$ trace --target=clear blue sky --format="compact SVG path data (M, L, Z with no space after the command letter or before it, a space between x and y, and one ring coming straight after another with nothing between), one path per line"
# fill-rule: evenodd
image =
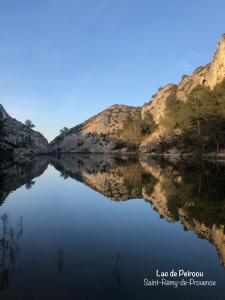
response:
M214 52L221 35L225 32L225 0L191 0L187 1L175 0L42 0L35 1L27 0L0 0L0 101L11 115L21 121L29 118L36 124L36 129L42 132L50 140L56 135L63 126L71 127L81 122L92 115L116 103L137 106L149 101L150 97L159 87L171 82L177 83L181 75L190 73L198 66L208 63Z

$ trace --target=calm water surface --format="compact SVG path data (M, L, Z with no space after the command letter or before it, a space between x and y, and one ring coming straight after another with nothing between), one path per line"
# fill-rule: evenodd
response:
M105 299L221 299L225 299L225 237L224 233L225 217L225 167L221 164L205 163L168 163L155 161L145 157L135 159L131 157L89 156L64 155L57 157L39 157L30 162L15 164L0 169L0 295L1 299ZM160 287L144 287L144 278L156 279L156 269L163 272L180 269L204 272L204 280L216 280L216 287Z

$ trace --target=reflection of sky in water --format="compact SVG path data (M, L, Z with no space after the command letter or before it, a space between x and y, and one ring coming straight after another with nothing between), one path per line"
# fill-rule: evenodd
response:
M161 218L148 202L141 199L137 199L121 202L113 201L83 184L71 178L64 180L51 164L43 175L34 179L35 183L30 190L23 187L11 193L0 208L0 215L7 213L12 224L23 215L23 236L19 243L21 249L17 262L15 271L10 281L10 288L3 293L3 299L15 299L15 295L19 295L18 299L30 298L39 299L49 299L50 295L56 299L68 299L76 296L80 299L149 299L153 297L170 297L176 299L187 297L195 297L204 296L204 299L223 299L224 275L224 270L220 263L215 247L206 240L200 239L193 231L184 231L181 223L171 223ZM203 271L206 275L205 279L217 280L218 286L213 289L188 289L184 290L166 289L147 289L143 287L143 278L154 278L156 269L167 271L181 268L197 271Z

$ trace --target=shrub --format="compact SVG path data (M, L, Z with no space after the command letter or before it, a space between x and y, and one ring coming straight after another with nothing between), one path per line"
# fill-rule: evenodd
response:
M196 150L200 150L201 152L218 150L222 147L225 147L225 80L222 83L218 85L212 90L202 85L197 86L188 96L186 102L180 101L176 97L175 93L169 96L167 100L165 117L161 120L163 125L175 140L176 138L174 133L175 129L179 129L180 133L179 138L180 143L188 145L193 145Z
M140 143L144 137L145 135L149 135L150 134L155 130L156 126L156 125L150 112L148 110L145 114L144 120L143 118L142 120L141 115L135 118L128 118L124 125L123 129L120 133L120 137L125 140L131 142L136 143Z
M29 128L34 128L35 126L32 122L31 120L27 119L24 124L26 125L24 126L27 126Z
M188 75L184 74L183 76L182 74L181 80L182 80L188 77Z

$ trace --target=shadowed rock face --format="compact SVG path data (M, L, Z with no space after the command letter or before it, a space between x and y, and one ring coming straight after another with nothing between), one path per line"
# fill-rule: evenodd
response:
M191 163L182 165L178 168L176 165L160 162L143 157L138 160L124 157L120 159L104 156L61 156L50 161L64 178L70 177L80 181L114 201L122 201L136 198L143 199L151 204L159 212L160 216L171 222L180 221L184 226L184 230L193 230L199 237L207 239L215 245L219 254L222 264L225 265L225 219L224 215L225 207L225 187L224 183L225 167L206 163L199 164Z
M6 167L0 163L0 204L4 201L11 192L15 190L24 185L25 185L27 189L31 188L34 183L33 179L43 174L47 167L49 163L49 158L46 156L40 156L29 160L25 160L20 162L14 163Z
M29 128L20 122L14 119L8 115L0 103L0 152L7 154L11 153L15 156L22 156L28 154L39 154L48 153L50 150L48 142L42 134Z

